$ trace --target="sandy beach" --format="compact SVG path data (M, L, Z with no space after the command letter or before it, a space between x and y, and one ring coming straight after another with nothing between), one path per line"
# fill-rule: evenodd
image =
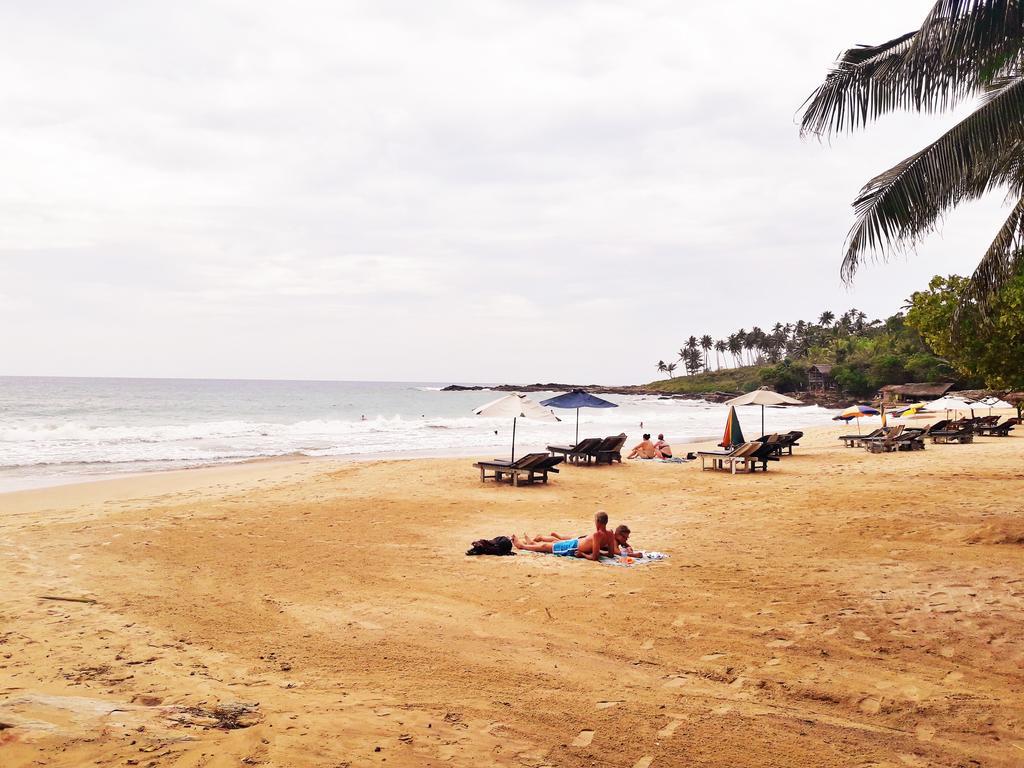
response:
M700 471L700 466L626 462L623 466L566 468L546 487L509 488L482 483L466 458L341 464L330 460L285 460L128 478L0 495L0 566L5 577L0 614L0 765L19 766L611 766L1018 766L1024 763L1024 501L1024 429L1006 439L980 438L972 445L929 445L924 452L874 455L838 444L840 428L812 430L791 457L752 477ZM506 558L464 558L470 540L518 531L587 530L598 507L633 528L635 545L671 553L666 562L625 569L532 554Z

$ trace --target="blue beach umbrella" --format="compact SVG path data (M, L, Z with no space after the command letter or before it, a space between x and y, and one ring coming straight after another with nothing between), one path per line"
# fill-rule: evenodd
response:
M581 389L575 389L570 392L542 401L540 404L546 407L550 407L566 409L576 409L577 413L576 428L576 437L575 444L579 444L579 408L611 408L618 407L617 404L592 395Z

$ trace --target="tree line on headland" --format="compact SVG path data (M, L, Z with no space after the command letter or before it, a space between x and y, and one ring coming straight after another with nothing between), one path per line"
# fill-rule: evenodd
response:
M824 364L832 366L831 375L842 392L867 397L886 384L948 380L966 388L1024 389L1024 268L990 299L969 297L969 279L957 276L933 278L926 290L914 293L897 313L885 319L869 320L865 313L853 308L837 316L831 311L823 311L815 321L775 322L768 331L756 326L716 339L709 334L691 335L674 356L657 362L657 370L670 376L658 389L681 392L716 389L730 391L748 390L763 385L785 391L807 389L809 367ZM680 368L687 376L675 377Z

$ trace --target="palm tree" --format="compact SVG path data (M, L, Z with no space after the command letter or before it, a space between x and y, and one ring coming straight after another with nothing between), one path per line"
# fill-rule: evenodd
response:
M996 188L1007 189L1012 210L979 262L961 302L990 299L1024 264L1024 53L1024 9L1018 0L937 0L919 28L880 45L855 47L842 54L822 83L805 102L800 133L827 136L860 128L878 117L899 109L926 113L951 110L967 100L982 97L974 111L928 146L868 181L854 202L856 219L848 235L841 274L849 282L864 261L876 255L886 259L912 248L936 228L946 213L964 201L976 199Z
M748 354L748 359L747 361L749 365L753 365L752 351L756 345L755 329L744 335L743 346Z
M708 354L714 345L714 340L710 335L706 334L701 337L699 342L700 346L704 352L704 369L708 371Z
M667 365L663 360L659 360L657 364L657 369L659 373L663 373L667 372Z
M667 364L665 369L669 376L669 378L674 378L674 372L678 366L676 362L671 363Z
M722 366L722 362L725 358L725 354L728 348L726 342L723 340L717 340L714 345L714 348L716 352L716 370L721 370Z
M823 327L828 327L832 323L835 318L835 316L833 312L826 310L820 314L818 323Z
M743 347L743 343L739 333L734 333L729 335L727 342L728 348L733 357L734 366L739 367L741 363L741 355Z

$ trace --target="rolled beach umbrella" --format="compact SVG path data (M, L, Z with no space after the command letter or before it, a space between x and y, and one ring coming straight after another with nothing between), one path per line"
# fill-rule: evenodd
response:
M718 445L728 449L745 442L736 411L735 406L730 406L722 442Z
M803 402L768 389L761 388L724 402L729 406L747 405L761 405L761 433L765 435L764 422L764 406L769 405L776 405L780 406L791 405L804 405Z
M579 408L614 408L619 406L615 403L611 402L590 394L581 389L575 389L570 392L541 401L540 406L576 410L576 436L574 445L579 444Z
M848 422L853 419L858 419L858 435L860 432L859 419L866 416L880 415L880 411L869 406L861 405L855 405L846 409L834 418L833 420Z
M494 418L511 417L513 421L511 460L514 462L516 423L518 418L524 418L549 422L557 422L561 420L550 410L544 407L520 393L512 393L488 403L474 410L475 415Z

